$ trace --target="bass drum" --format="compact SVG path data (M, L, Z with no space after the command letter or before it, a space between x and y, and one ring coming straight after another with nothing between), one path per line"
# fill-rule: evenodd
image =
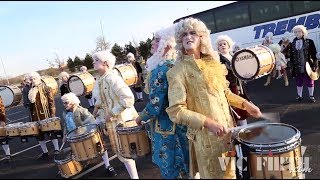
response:
M43 76L41 79L44 84L49 87L52 88L53 95L56 95L58 91L58 84L56 80L51 76Z
M18 105L21 101L22 97L22 93L19 87L15 86L10 86L0 85L0 95L3 101L5 107L12 107Z
M117 65L115 66L113 71L121 77L122 77L126 84L129 86L135 85L138 81L138 77L137 72L133 65L131 64L120 64L122 65Z
M78 96L82 96L87 95L91 93L93 89L95 80L93 76L89 73L81 73L83 74L79 74L71 75L68 80L68 86L71 92L72 92Z

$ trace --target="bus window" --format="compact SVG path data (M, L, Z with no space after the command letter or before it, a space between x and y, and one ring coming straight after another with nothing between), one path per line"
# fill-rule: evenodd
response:
M252 25L253 24L256 24L268 21L270 21L283 18L288 17L291 15L290 4L288 1L261 1L253 2L253 0L250 4Z
M193 18L195 18L199 19L204 22L208 29L210 29L211 33L217 32L216 31L214 17L212 11L209 11L204 13L198 14L193 16Z
M308 13L314 11L316 11L320 9L320 2L318 1L292 1L293 5L293 12L296 16L297 15L305 13Z
M229 8L223 9L225 8L217 9L215 12L216 22L217 28L217 32L219 32L231 29L240 27L245 26L250 24L248 9L248 5L246 4L244 5L239 5L234 8Z

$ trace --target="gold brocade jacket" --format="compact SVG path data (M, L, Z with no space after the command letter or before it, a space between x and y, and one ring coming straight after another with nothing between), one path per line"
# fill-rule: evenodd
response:
M219 165L218 161L211 161L208 163L206 162L216 156L220 157L222 152L224 149L214 144L222 144L225 137L219 138L213 135L209 135L207 128L203 127L206 117L208 117L227 127L234 127L235 124L230 113L229 105L242 109L244 109L243 105L242 105L245 99L232 93L228 87L229 83L226 79L227 69L217 60L207 57L200 59L196 59L192 56L184 56L182 60L176 62L174 67L167 72L167 76L169 84L168 96L169 102L169 106L166 110L171 120L176 123L185 125L188 127L187 136L190 143L194 146L196 154L201 154L202 159L200 158L196 159L195 155L190 148L190 170L191 174L195 172L196 161L200 164L204 164L199 167L200 174L212 174L212 176L209 175L201 176L201 178L213 178L217 172L203 172L208 170L207 164L217 163ZM220 169L220 167L214 167L213 169Z
M5 107L2 99L0 95L0 121L6 122L6 120Z
M37 92L35 103L31 103L30 110L32 118L32 121L38 121L49 118L54 117L55 117L56 109L55 107L54 96L51 88L42 83L37 87L38 89L38 94ZM43 101L40 97L40 92L45 98Z

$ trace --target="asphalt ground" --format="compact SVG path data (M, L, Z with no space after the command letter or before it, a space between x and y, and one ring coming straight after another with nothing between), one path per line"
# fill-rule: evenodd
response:
M289 76L289 86L285 88L283 79L272 79L271 83L268 87L263 86L266 80L266 76L256 80L247 82L246 87L250 100L258 106L259 106L262 112L269 112L278 114L280 118L280 122L288 124L297 128L301 132L302 146L306 146L306 151L303 157L310 157L310 164L311 172L306 173L306 178L313 179L320 177L320 159L318 156L320 152L320 82L315 80L315 90L314 95L317 101L314 103L309 102L307 88L305 87L303 94L303 100L300 102L296 102L296 88L294 79ZM48 140L47 145L50 156L47 160L36 160L37 157L42 151L35 138L29 138L27 143L22 143L18 136L9 140L12 157L12 161L8 164L3 164L4 151L0 149L0 179L63 179L58 172L58 168L54 160L53 150L54 150L52 143ZM78 179L106 179L105 168L101 158L99 157L89 162L91 163L79 173L71 178ZM148 156L138 158L136 162L140 179L157 179L161 178L158 168L152 162L150 153ZM109 140L106 135L104 139L106 143L111 164L117 172L118 176L110 179L130 179L129 175L126 170L124 164L120 162L111 150ZM19 122L27 122L28 118L28 113L24 107L20 105L6 110L8 123ZM61 117L63 109L59 94L55 99L57 110L56 115ZM144 93L145 101L136 103L135 106L138 111L142 111L147 101L147 97ZM81 104L85 107L89 106L87 99L81 96ZM257 119L249 118L250 123L264 119ZM61 139L59 139L59 145L61 145Z

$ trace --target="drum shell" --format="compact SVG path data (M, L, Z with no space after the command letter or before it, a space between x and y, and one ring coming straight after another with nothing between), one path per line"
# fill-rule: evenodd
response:
M77 174L81 172L83 168L80 162L75 161L72 157L71 155L63 159L59 160L55 157L54 161L57 165L59 170L62 177L67 178L68 178Z
M6 127L0 127L0 137L4 137L7 136L6 131Z
M3 103L6 108L8 107L12 107L17 105L20 104L20 103L22 99L22 93L19 87L10 85L9 86L1 85L0 86L0 96L2 97Z
M137 72L135 68L132 64L122 64L120 65L116 65L114 68L114 72L122 77L126 84L129 86L135 85L138 81L138 76Z
M253 80L269 74L272 72L275 67L275 58L274 54L271 49L267 47L262 45L257 45L259 46L255 46L240 50L235 53L231 61L231 67L233 72L236 77L242 80Z
M33 136L39 135L39 127L38 122L30 122L23 124L20 128L19 126L19 130L20 136L24 136L35 135Z
M81 96L86 95L91 93L94 87L94 84L95 80L93 76L89 73L83 73L79 74L71 75L68 80L68 86L71 92L75 93L77 96ZM81 89L81 91L78 90ZM78 82L79 81L81 82Z
M55 81L54 77L50 76L43 76L42 75L41 80L44 84L52 89L53 96L54 95L56 95L58 91L58 84L56 80Z
M119 142L118 145L118 150L121 155L126 158L131 158L135 159L135 158L144 156L150 153L150 141L149 139L146 131L144 125L139 125L139 126L133 121L128 121L124 123L124 127L120 127L120 125L116 125L116 130Z
M45 119L40 121L40 127L41 131L46 132L51 131L55 131L62 130L61 123L61 119L59 118L48 118L50 119Z
M24 124L21 122L17 123L15 123L6 125L6 132L7 136L13 137L20 136L20 133L19 128Z

